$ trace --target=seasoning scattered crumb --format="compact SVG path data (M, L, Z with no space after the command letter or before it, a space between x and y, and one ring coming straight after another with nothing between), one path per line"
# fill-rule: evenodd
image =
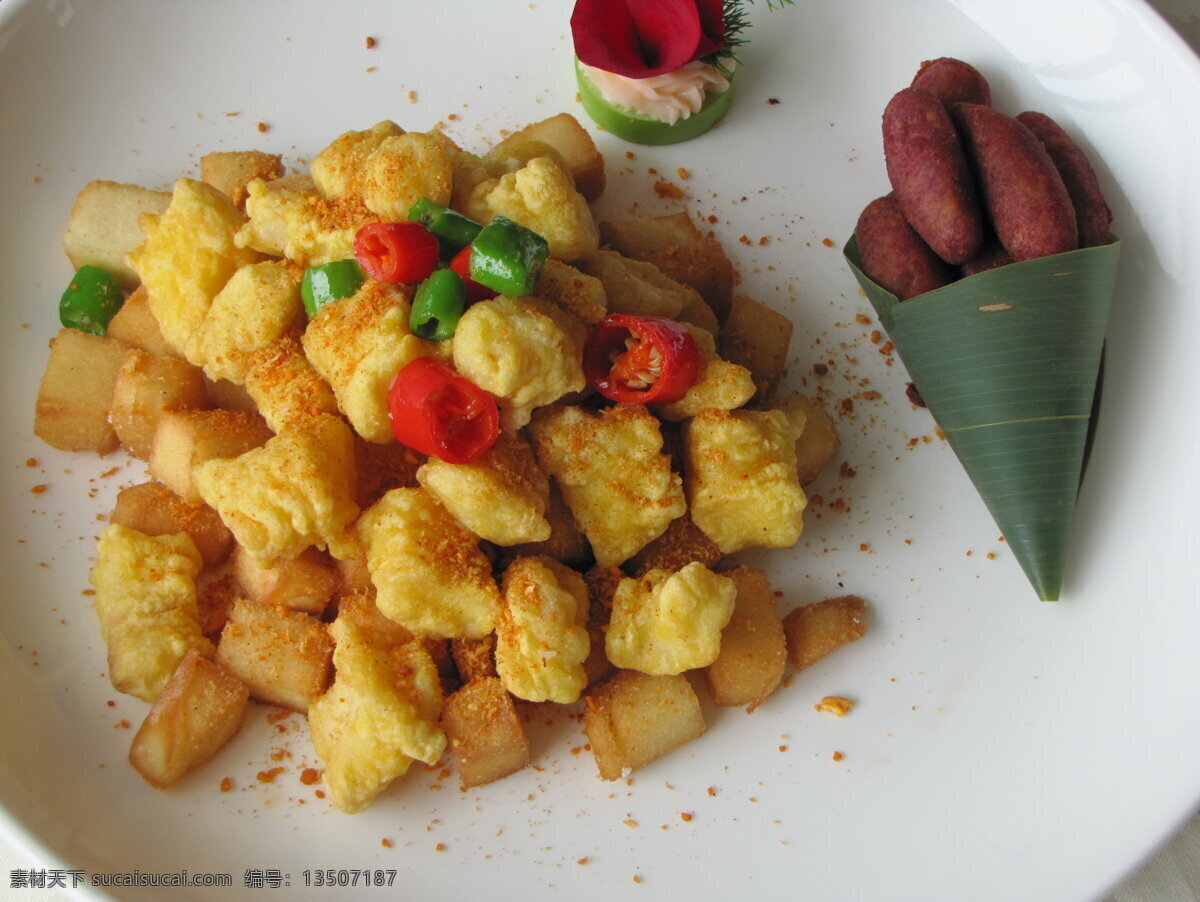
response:
M814 706L816 711L832 713L840 717L845 716L854 707L854 703L850 699L839 696L825 696L818 704Z

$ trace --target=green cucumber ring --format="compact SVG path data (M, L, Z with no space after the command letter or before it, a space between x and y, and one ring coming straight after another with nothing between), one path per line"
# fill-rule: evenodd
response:
M649 145L668 145L692 139L708 131L720 121L727 111L733 99L733 85L720 94L709 94L698 112L673 124L662 121L630 109L612 104L603 97L595 83L584 72L581 62L575 58L575 69L582 105L590 117L602 128L620 138L635 143Z

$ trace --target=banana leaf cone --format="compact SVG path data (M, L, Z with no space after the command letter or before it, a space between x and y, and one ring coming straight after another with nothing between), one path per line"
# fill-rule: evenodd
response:
M1105 335L1119 256L1119 242L1017 263L976 274L901 303L861 271L855 239L851 238L843 252L925 403L976 488L1040 599L1059 599L1076 502L1095 424Z

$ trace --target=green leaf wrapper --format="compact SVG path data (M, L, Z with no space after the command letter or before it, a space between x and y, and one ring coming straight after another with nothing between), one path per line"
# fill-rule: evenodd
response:
M1050 601L1059 597L1078 492L1094 422L1105 335L1119 256L1119 242L1017 263L980 273L901 303L862 272L854 237L844 247L844 254L926 404L988 508L1040 599Z

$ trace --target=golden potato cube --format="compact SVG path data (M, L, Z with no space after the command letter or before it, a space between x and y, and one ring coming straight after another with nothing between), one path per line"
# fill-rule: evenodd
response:
M279 606L319 616L325 609L340 583L338 575L327 556L310 547L295 558L261 562L243 548L238 547L234 552L234 568L240 585L250 600L266 606Z
M605 163L591 136L575 117L568 113L561 113L547 119L532 123L510 135L493 148L489 156L502 154L507 146L528 140L541 141L553 147L568 165L577 190L589 201L594 201L604 190L606 183Z
M183 499L195 503L203 501L193 481L193 469L207 460L233 458L264 444L274 435L259 415L219 409L215 410L168 410L160 415L148 459L150 473Z
M654 217L638 217L600 221L599 226L603 243L610 246L622 255L636 259L645 260L670 247L697 243L703 238L687 211Z
M176 669L166 687L153 705L134 737L129 754L130 764L154 787L164 789L173 785L193 770L210 760L226 745L241 728L249 695L247 687L217 664L189 651Z
M839 438L832 419L818 399L798 393L794 393L776 403L776 407L781 410L797 425L802 429L796 443L797 471L801 485L814 481L839 448Z
M206 377L206 386L209 402L212 408L250 414L259 415L258 407L243 385L224 380L211 380Z
M738 295L734 299L730 312L723 325L719 346L721 357L745 367L752 373L761 400L772 396L784 374L793 328L792 321L786 316L744 295Z
M147 461L151 454L159 421L166 411L205 408L209 404L206 385L201 371L178 357L161 357L136 349L129 349L124 356L113 391L110 419L122 446L133 456Z
M589 691L585 698L584 727L601 776L604 780L618 780L628 772L642 767L702 735L706 728L698 698L685 675L653 676L633 671L621 671L612 679Z
M675 571L692 562L698 562L707 566L714 564L724 556L719 547L695 525L688 513L672 521L662 535L652 541L626 562L626 567L632 576L639 577L651 570L660 569Z
M617 669L608 658L605 649L605 634L609 625L615 592L620 583L627 577L620 567L593 567L583 574L588 588L589 608L587 627L591 643L590 653L583 666L588 678L587 687L593 687L616 673Z
M735 605L731 619L721 634L720 655L704 671L711 698L719 706L747 705L747 711L753 711L780 685L787 660L787 653L782 621L771 585L763 570L742 566L722 574L734 581L736 589Z
M147 352L160 356L179 356L163 336L157 320L150 308L149 297L144 285L139 285L125 300L121 307L108 324L106 331L108 337L124 341Z
M114 508L110 515L110 521L150 536L170 535L185 532L191 537L207 567L226 559L232 543L232 535L212 509L202 503L187 502L161 483L152 481L123 488L118 494Z
M168 207L171 197L170 193L152 190L136 185L97 180L88 183L77 196L62 241L67 257L76 269L88 264L98 266L112 273L125 288L131 288L139 283L139 276L126 261L126 255L144 242L145 236L140 224L142 214L162 214Z
M580 261L577 266L582 272L599 280L603 285L609 312L674 318L693 301L695 290L667 277L653 264L624 256L612 250L597 250Z
M203 634L215 642L228 619L228 615L234 604L242 595L233 567L233 560L229 557L215 565L207 567L198 575L196 582L196 592L198 616Z
M221 151L207 153L200 158L200 174L201 180L215 187L231 199L236 206L243 208L247 196L246 185L256 178L269 181L283 176L284 170L281 155L252 151Z
M98 336L72 329L62 329L51 344L50 353L40 382L35 409L34 433L51 447L66 451L94 451L102 456L119 447L119 439L109 420L115 386L128 345L113 338Z
M324 624L307 614L276 606L261 605L243 598L236 601L231 609L216 650L216 660L249 687L251 696L260 701L306 713L311 702L325 691L330 682L334 644Z
M471 787L483 785L505 777L527 766L531 760L529 743L512 699L497 677L481 677L467 683L445 700L441 723L456 761L462 786Z
M341 597L338 602L337 617L352 622L364 638L380 648L396 647L406 644L415 638L412 632L397 622L383 615L379 610L374 599L374 590L370 585L368 576L367 587L361 590L356 588Z
M450 650L459 679L464 685L476 680L498 676L495 657L497 638L495 632L483 637L474 639L450 639Z
M801 670L813 664L837 648L861 638L867 631L866 617L868 606L864 599L854 594L827 599L795 608L783 618L789 661L794 669Z

